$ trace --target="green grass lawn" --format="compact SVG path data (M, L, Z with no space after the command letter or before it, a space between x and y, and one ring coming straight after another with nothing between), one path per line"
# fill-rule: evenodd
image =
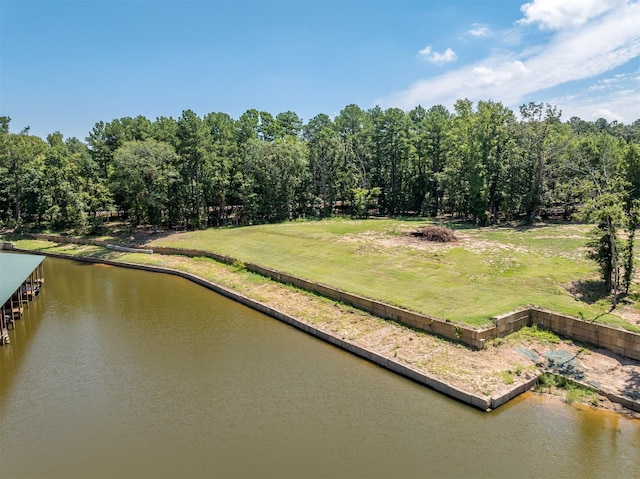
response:
M243 262L254 263L430 315L474 325L484 324L493 316L531 304L590 319L621 324L622 320L613 315L601 316L608 308L607 298L593 302L577 301L566 289L574 282L592 282L598 277L595 264L585 258L585 245L589 226L572 224L539 226L530 228L497 227L479 228L450 223L456 229L461 241L446 245L422 243L403 234L426 224L425 219L381 219L359 220L332 219L323 221L302 222L178 233L153 241L150 246L169 246L205 250L232 256Z

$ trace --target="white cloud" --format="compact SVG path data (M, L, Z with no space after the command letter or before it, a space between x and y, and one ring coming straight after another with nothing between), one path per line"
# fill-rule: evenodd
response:
M537 101L543 101L550 96L547 90L570 82L594 77L626 64L640 55L640 29L637 22L640 17L640 1L619 3L618 7L603 15L590 14L584 17L592 19L581 26L555 32L546 43L528 46L525 50L498 53L444 74L415 82L406 89L378 100L378 104L384 107L393 106L410 109L419 104L430 105L441 103L450 108L458 98L468 98L474 101L492 99L515 108L534 93ZM590 105L589 117L599 108L608 110L614 115L624 116L627 121L632 121L637 118L629 118L631 108L626 105L624 115L612 107L607 107L603 98L600 105ZM608 81L596 84L596 88L602 87L610 95L619 87L614 84L615 76ZM535 0L532 4L543 5L550 2ZM428 48L423 55L433 55L432 49ZM638 110L638 103L636 94L636 102L630 105ZM612 1L602 0L607 5L612 5ZM554 24L550 16L546 24ZM587 7L593 3L585 1ZM573 5L573 0L566 2Z
M640 119L640 114L637 107L640 103L640 93L636 90L623 90L607 96L599 96L595 97L590 94L581 94L564 97L553 98L549 102L562 110L563 114L563 119L567 120L575 116L588 121L593 121L603 117L609 121L616 121L628 124Z
M638 84L640 70L626 74L620 74L599 81L594 84L572 94L549 99L549 102L559 107L563 112L563 118L568 119L574 116L587 120L595 120L602 117L610 121L617 121L625 123L631 123L636 120L640 119L640 91Z
M524 24L537 24L543 29L560 29L569 26L579 26L584 24L591 19L600 15L622 4L625 0L534 0L521 6L521 10L525 16L517 23Z
M446 63L455 61L457 59L457 55L455 53L451 48L447 48L445 52L441 53L434 52L431 59L435 63Z
M492 32L491 31L487 26L482 24L476 23L477 24L473 24L471 29L467 33L472 36L477 37L488 37L492 36Z
M630 80L637 82L640 78L635 77L634 73L632 77L628 74L618 74L613 77L600 80L595 84L589 87L588 91L610 90L618 87L622 84L628 83Z
M431 46L426 46L425 48L419 51L419 56L432 63L440 64L452 62L456 60L457 56L451 48L447 48L443 53L439 53L432 50Z
M502 65L496 68L483 65L472 68L470 77L465 83L469 86L477 85L480 86L500 86L507 82L526 75L528 70L521 61L516 60L514 62Z
M591 116L592 120L596 120L600 118L604 118L609 121L613 121L624 122L624 117L613 112L606 108L597 108Z

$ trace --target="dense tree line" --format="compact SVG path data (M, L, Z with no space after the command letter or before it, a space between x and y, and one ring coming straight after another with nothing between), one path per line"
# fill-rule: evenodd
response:
M484 225L515 219L532 222L552 210L569 219L581 204L583 216L599 225L592 247L610 288L630 283L632 243L620 244L618 229L627 229L632 240L638 218L637 205L640 195L640 120L628 125L601 119L591 123L574 117L564 123L556 107L540 103L523 104L518 114L498 102L459 100L451 111L439 104L428 109L419 106L408 112L396 108L364 110L354 104L346 106L334 119L320 113L305 124L295 112L271 113L249 109L236 120L224 113L210 113L202 117L187 109L179 118L161 117L153 121L141 116L96 123L84 142L52 132L45 140L23 131L11 133L9 117L0 117L0 226L16 226L26 221L51 230L89 232L100 225L106 213L121 212L133 226L141 224L186 228L282 221L299 217L322 218L337 214L366 215L371 207L385 215L450 215Z

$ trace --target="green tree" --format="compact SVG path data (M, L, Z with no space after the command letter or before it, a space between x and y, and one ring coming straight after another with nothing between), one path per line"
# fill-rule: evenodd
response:
M177 156L172 146L152 139L141 141L133 141L125 142L116 152L114 158L114 167L110 179L110 185L120 206L128 212L132 225L136 226L143 223L149 223L156 226L164 223L168 217L170 184L177 181L179 175L174 166L177 160Z
M636 143L630 143L626 145L622 162L622 173L627 191L624 207L626 219L627 239L623 254L624 270L624 275L622 280L625 293L628 294L632 281L635 268L634 262L635 254L634 246L637 227L640 222L640 144Z
M485 175L484 179L486 191L486 206L478 205L477 213L482 214L483 210L490 214L493 222L497 223L500 219L500 214L507 191L508 178L519 173L515 170L517 166L512 160L519 154L514 136L516 132L515 127L516 119L512 111L500 103L491 101L479 101L477 108L477 131L478 145L480 157L478 161L482 164ZM482 217L485 222L486 217Z
M246 220L252 223L274 222L293 218L299 214L301 205L306 201L306 177L308 170L308 150L305 142L300 139L291 137L270 142L252 139L245 143L242 156L244 161L243 196L243 201L245 208Z
M111 212L113 208L113 203L112 196L106 181L101 176L101 171L99 167L92 157L86 144L75 138L70 138L65 141L68 152L71 156L71 160L74 170L74 175L79 190L83 197L82 201L86 206L86 211L89 216L94 228L99 227L103 221L100 216Z
M123 136L125 141L142 141L151 137L153 132L153 126L150 120L142 115L138 115L136 118L126 117L119 120L124 132Z
M177 152L180 157L180 170L183 180L182 184L186 187L183 191L183 201L187 208L187 214L186 218L188 226L201 229L206 223L205 198L204 192L205 168L210 152L210 139L206 126L200 118L191 110L185 110L178 121L177 130L178 147Z
M116 150L127 140L125 128L120 120L115 119L108 123L101 121L96 123L86 140L92 156L94 160L102 169L102 175L104 179L108 178L110 171L110 166Z
M554 133L560 125L561 111L548 104L530 102L520 107L523 146L527 156L530 184L525 205L527 221L533 223L540 215L541 210L545 203L545 196L548 185L548 169L550 163L556 161L564 145L564 141L559 141Z
M171 117L159 117L151 124L151 137L160 142L163 142L171 145L176 149L178 145L178 137L177 139L178 125L177 120Z
M376 203L381 191L381 187L374 187L372 188L354 188L353 195L352 216L358 218L367 218L369 208L375 200Z
M41 159L47 149L47 144L37 137L28 134L28 128L23 129L19 134L13 134L9 132L10 117L0 117L0 170L3 174L4 181L0 180L0 191L3 196L0 201L4 206L5 220L9 220L18 227L22 222L23 211L22 206L25 190L29 185L29 177L25 174L30 168L30 164Z
M298 137L302 134L303 123L299 116L294 112L290 111L287 111L276 114L275 120L276 136L279 138L284 138L290 136Z
M39 194L47 201L38 201L42 209L37 213L46 215L52 228L58 231L70 229L77 232L84 232L87 227L87 205L85 201L86 196L82 188L82 178L80 173L79 166L70 150L68 144L63 141L62 133L56 132L47 136L49 147L45 153L42 166L43 170L41 193Z
M342 170L340 161L341 143L334 125L327 114L319 114L310 120L305 127L303 136L307 143L309 154L309 165L311 180L311 215L324 217L332 215L333 204L336 200L346 198L345 185L345 178L349 173ZM346 181L350 185L350 181Z
M341 169L348 174L344 179L349 191L356 187L368 188L370 184L370 175L368 171L371 155L370 143L371 139L371 123L369 115L358 106L354 104L350 104L343 109L335 119L335 126L342 144L341 161L342 165Z
M422 213L436 216L440 213L442 198L442 193L439 182L446 160L445 135L449 129L450 113L443 105L437 105L426 110L420 106L409 112L411 123L412 132L409 137L412 142L415 153L412 157L410 180L411 209Z
M574 147L573 164L584 180L584 190L588 195L582 215L586 220L594 222L596 225L589 243L589 257L598 264L605 288L612 293L612 308L616 307L618 298L621 276L621 247L618 236L618 231L625 218L625 202L627 194L627 185L621 174L621 164L623 144L607 133L598 133L581 136Z
M451 126L446 138L448 160L440 176L444 194L452 213L464 216L471 214L474 221L484 224L488 218L487 207L487 194L486 165L483 163L478 141L477 128L478 118L473 109L473 103L468 100L459 100L455 103Z
M210 212L209 224L224 225L227 221L227 207L229 199L239 201L240 194L239 186L234 180L234 173L239 170L239 150L235 138L235 122L229 115L222 113L210 113L204 117L205 128L207 129L210 140L209 152L205 166L205 175L204 188L205 202Z
M408 115L403 111L397 108L391 108L383 111L378 106L369 112L373 129L372 134L372 147L370 170L372 185L380 187L382 208L392 216L407 210L409 204L408 179L409 166L414 149L409 139L410 124Z

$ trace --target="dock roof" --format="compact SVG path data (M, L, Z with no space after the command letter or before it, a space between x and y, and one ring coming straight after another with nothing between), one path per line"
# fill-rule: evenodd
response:
M0 306L5 303L37 267L41 264L45 257L43 256L15 253L0 252Z

